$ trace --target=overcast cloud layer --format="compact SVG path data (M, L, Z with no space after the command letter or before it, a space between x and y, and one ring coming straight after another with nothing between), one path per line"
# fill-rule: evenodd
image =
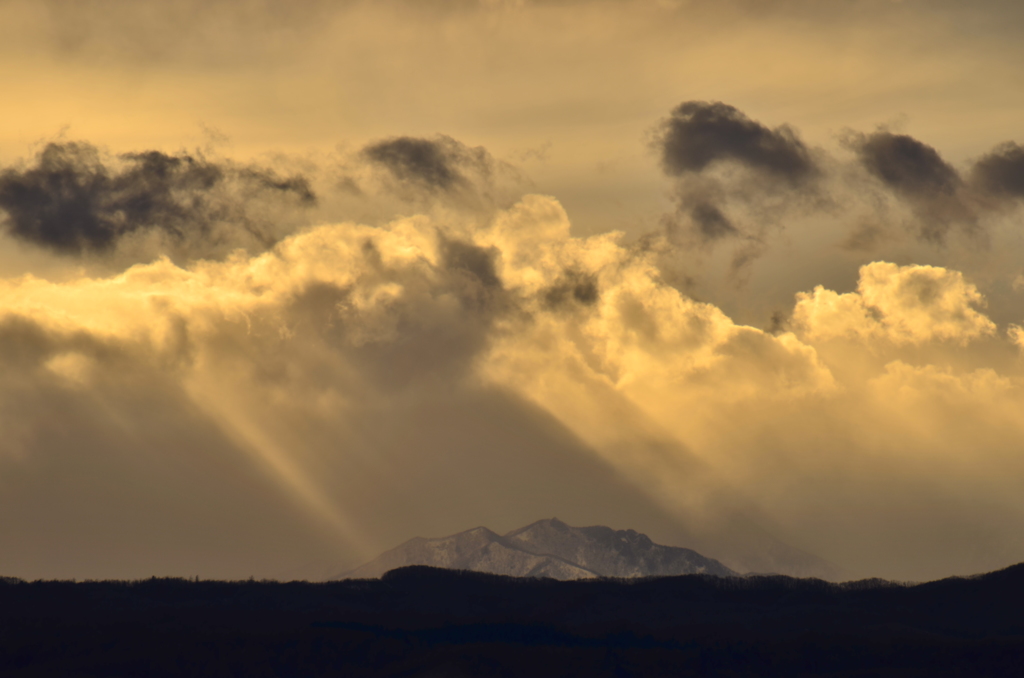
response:
M880 92L915 81L927 97L989 57L953 26L1015 11L992 2L965 14L952 4L892 3L677 3L625 3L308 3L282 14L263 4L139 4L118 19L144 32L159 19L173 28L148 42L95 21L111 2L84 3L67 16L50 5L8 4L32 29L17 90L36 77L90 74L108 122L149 95L126 95L121 78L139 77L170 94L191 78L195 97L159 124L133 113L134 132L78 117L67 131L32 128L25 103L15 104L29 142L0 138L0 572L25 577L257 576L314 578L336 574L412 536L440 536L482 524L502 532L543 517L641 530L660 542L692 547L739 570L915 580L990 570L1024 560L1024 266L1024 129L962 116L954 133L922 103L919 126L900 120L909 102ZM951 71L926 39L907 51L888 84L859 80L878 71L864 46L887 35L842 32L881 16L960 46L962 71ZM182 132L182 116L211 112L228 82L252 104L253 63L263 64L262 86L302 72L294 117L256 106L248 117L218 116L199 139ZM806 59L838 35L855 58L838 76L864 106L823 113L806 94L820 86ZM377 27L371 70L385 73L376 92L353 71L338 72L351 103L315 98L331 63L347 63L350 26ZM770 50L759 86L715 58L680 79L670 38L709 34L691 44L692 55L745 54L774 37L794 51ZM491 64L478 72L439 47L428 67L410 57L432 33L412 26L413 18ZM548 79L532 66L528 35L538 35L552 70L578 79ZM649 45L616 66L596 45ZM598 63L603 80L633 83L612 96L588 76ZM983 98L1013 77L993 66ZM1021 110L1010 93L982 112ZM70 89L38 104L48 116ZM326 132L325 109L345 119ZM500 50L472 36L485 27Z

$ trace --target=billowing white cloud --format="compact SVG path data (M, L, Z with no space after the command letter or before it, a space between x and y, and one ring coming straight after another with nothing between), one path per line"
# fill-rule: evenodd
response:
M845 337L867 340L884 340L897 344L921 344L932 341L949 341L964 345L971 341L994 333L996 328L994 323L975 308L983 304L983 299L975 286L966 282L960 272L933 266L900 266L886 262L874 262L861 267L857 292L839 294L819 286L810 293L798 293L792 321L810 341Z

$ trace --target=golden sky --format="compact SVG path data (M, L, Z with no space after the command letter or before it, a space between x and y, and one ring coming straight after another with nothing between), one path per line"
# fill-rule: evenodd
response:
M743 0L248 2L7 1L0 9L0 373L0 574L27 577L320 577L336 574L412 536L440 536L483 524L502 532L544 517L640 530L660 542L689 546L739 569L839 577L932 578L994 569L1024 560L1024 132L1023 10L1014 2Z

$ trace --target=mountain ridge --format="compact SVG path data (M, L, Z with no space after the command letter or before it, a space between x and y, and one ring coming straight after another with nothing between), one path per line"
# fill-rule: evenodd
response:
M690 549L656 544L647 536L632 530L617 530L604 526L572 527L555 518L540 520L502 535L482 526L444 537L432 538L414 537L368 562L333 579L378 578L390 570L411 565L419 565L524 577L548 577L561 580L606 577L628 578L685 574L709 574L717 576L737 576L733 570Z

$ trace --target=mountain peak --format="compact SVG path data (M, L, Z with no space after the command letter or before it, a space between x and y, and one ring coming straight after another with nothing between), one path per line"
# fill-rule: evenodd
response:
M442 538L415 538L346 574L341 578L375 578L394 568L410 565L424 565L453 569L462 569L516 576L550 577L557 579L573 579L599 577L638 577L704 573L719 576L735 576L734 572L720 563L689 549L659 545L643 534L632 530L615 530L606 526L572 527L554 517L540 520L501 536L482 526Z
M497 538L500 536L488 528L484 526L479 526L461 533L468 535L474 535L484 537L490 537Z
M523 527L522 527L505 534L506 537L513 534L540 527L545 527L557 530L568 530L573 529L565 523L560 520L556 517L542 519Z

